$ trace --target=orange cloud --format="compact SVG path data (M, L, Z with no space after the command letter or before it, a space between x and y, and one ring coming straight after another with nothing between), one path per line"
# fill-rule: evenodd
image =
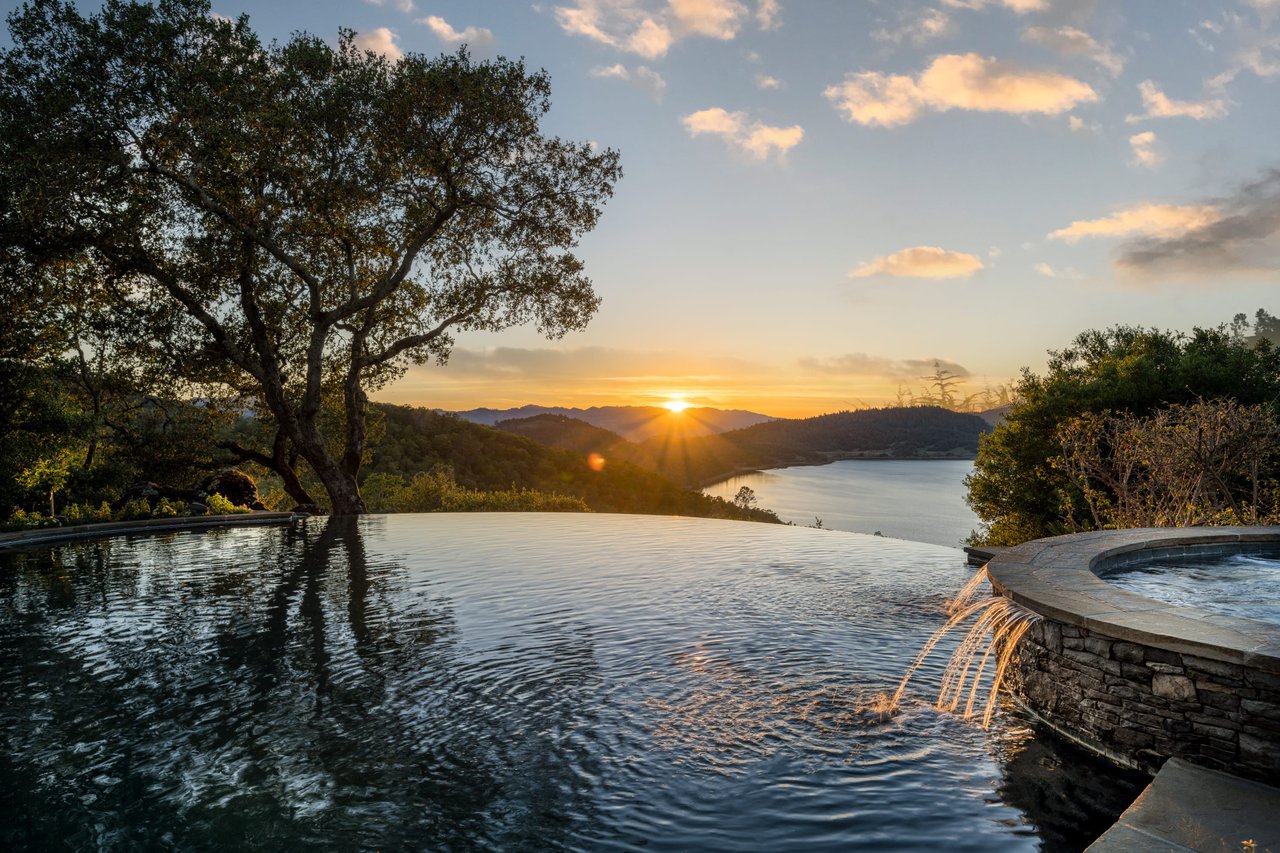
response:
M905 249L893 254L879 257L858 267L849 274L850 279L883 276L938 279L959 278L968 278L984 267L983 261L971 254L947 251L941 248L932 246L920 246Z
M918 76L862 72L849 74L841 84L828 87L823 93L849 121L870 126L893 127L911 122L927 111L947 111L955 109L984 112L1060 114L1080 104L1098 101L1098 94L1087 84L1066 75L1044 70L1030 69L973 53L939 56Z
M1162 162L1164 158L1157 146L1158 139L1155 133L1151 131L1147 131L1130 136L1129 141L1133 157L1133 162L1137 165L1149 168L1155 168Z
M1141 236L1168 239L1178 237L1203 228L1217 221L1221 215L1217 207L1210 205L1189 205L1143 204L1119 210L1110 216L1089 220L1076 220L1066 227L1050 233L1047 237L1073 243L1085 237Z
M716 107L695 112L684 117L681 121L690 134L695 136L707 134L719 136L728 144L762 162L775 154L779 159L803 140L804 130L798 125L788 127L770 126L757 121L751 122L744 112L732 112Z
M1145 109L1145 113L1126 116L1126 122L1133 123L1153 118L1182 117L1203 120L1219 118L1227 114L1227 103L1221 98L1212 98L1201 101L1180 101L1169 98L1150 79L1139 83L1139 89Z
M358 48L380 54L392 61L396 61L403 57L403 51L395 44L396 34L387 27L380 27L373 30L357 34L354 39L354 43Z

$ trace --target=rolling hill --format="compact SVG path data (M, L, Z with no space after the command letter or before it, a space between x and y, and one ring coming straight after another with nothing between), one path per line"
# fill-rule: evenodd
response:
M481 408L454 413L459 417L470 422L493 426L501 421L551 415L575 419L616 433L630 441L639 441L662 436L669 431L672 420L678 419L690 435L709 435L743 428L773 420L769 416L742 410L724 410L713 408L689 408L677 415L664 407L642 406L606 406L586 408L552 407L527 405L514 409Z
M777 516L767 510L744 509L677 484L660 475L613 456L599 469L590 466L587 452L555 448L522 436L426 409L378 404L383 433L362 473L365 478L376 473L392 474L408 479L419 473L446 470L458 484L467 488L492 491L516 487L579 497L594 511L678 515L746 520L778 523Z

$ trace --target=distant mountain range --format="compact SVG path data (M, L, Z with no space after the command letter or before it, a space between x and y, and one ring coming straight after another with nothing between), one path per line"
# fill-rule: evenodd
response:
M672 418L680 417L681 433L688 437L718 434L775 420L768 416L750 411L709 408L689 408L678 414L664 407L642 406L607 406L580 408L527 405L512 409L479 408L455 413L460 418L475 423L492 426L502 421L551 415L574 419L613 432L632 442L641 442L648 439L666 435L671 432Z
M818 464L844 458L974 458L980 436L991 429L991 422L979 415L954 412L935 407L908 407L839 412L805 419L775 419L741 429L712 434L669 431L641 442L631 442L615 433L568 416L545 414L499 421L495 427L553 447L581 453L598 453L615 460L624 460L693 488L740 471L803 464Z

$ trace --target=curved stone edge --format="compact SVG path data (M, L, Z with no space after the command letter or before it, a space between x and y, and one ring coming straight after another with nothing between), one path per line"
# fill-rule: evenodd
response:
M0 551L53 544L80 539L92 539L133 534L146 534L190 530L288 523L308 516L287 512L252 512L235 514L136 520L23 531L0 534Z
M1179 607L1118 589L1097 575L1115 566L1177 556L1278 550L1280 527L1114 530L1034 541L995 555L986 568L994 590L1042 616L1023 637L1009 685L1016 700L1049 727L1109 758L1154 774L1170 757L1260 781L1280 778L1280 628L1262 622L1216 615L1188 607Z
M1036 540L1006 550L994 556L987 565L988 576L996 592L1056 622L1081 628L1119 640L1280 674L1280 628L1265 623L1171 604L1119 589L1097 575L1115 565L1193 554L1221 553L1280 546L1280 526L1239 528L1162 528L1095 532Z

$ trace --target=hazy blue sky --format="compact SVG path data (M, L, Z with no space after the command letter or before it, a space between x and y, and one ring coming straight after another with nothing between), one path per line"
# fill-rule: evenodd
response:
M1095 3L1076 0L939 0L917 3L816 0L514 0L289 2L214 1L218 14L248 14L259 33L280 39L299 29L330 37L348 26L373 50L434 53L468 42L476 56L519 56L551 73L554 105L547 131L620 149L625 175L598 228L580 247L604 304L588 331L549 343L527 330L461 338L450 366L417 369L382 397L453 409L483 404L649 402L677 393L701 403L796 415L888 401L900 383L913 388L935 357L980 383L1004 381L1086 328L1130 323L1182 329L1225 322L1238 312L1280 308L1280 1Z

